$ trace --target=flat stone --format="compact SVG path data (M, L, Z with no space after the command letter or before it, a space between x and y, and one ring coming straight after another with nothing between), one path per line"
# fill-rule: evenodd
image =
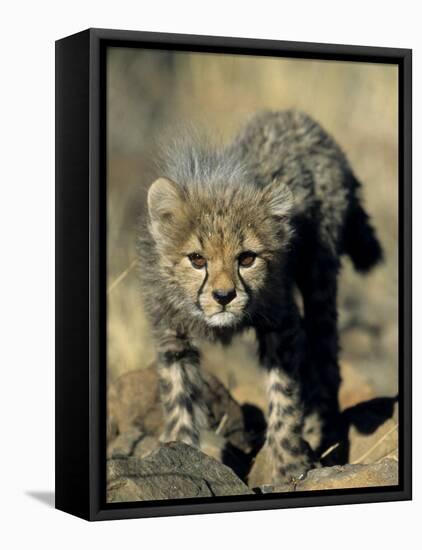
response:
M219 496L253 494L251 490L237 477L231 469L198 450L179 442L173 442L161 446L143 459L134 457L115 459L109 459L107 465L107 494L108 502L120 502Z
M398 484L398 462L393 459L385 459L379 462L370 464L349 464L342 466L336 466L316 469L309 471L305 479L297 483L296 487L296 491L357 488L367 487L390 486L394 486Z

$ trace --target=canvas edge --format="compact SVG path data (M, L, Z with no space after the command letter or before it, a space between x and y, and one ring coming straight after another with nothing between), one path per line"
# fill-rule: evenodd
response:
M89 29L70 38L77 40L80 35L89 35L89 133L89 157L86 180L89 187L89 266L85 266L89 274L89 380L89 400L85 405L89 408L89 440L84 442L84 463L88 462L89 473L87 487L84 486L83 506L70 508L56 503L56 507L89 520L115 519L270 509L279 508L408 500L412 498L411 477L411 245L411 118L411 49L316 44L236 38L197 36L98 29ZM366 490L357 494L347 493L298 495L293 499L283 497L245 501L240 499L221 502L197 503L181 499L180 503L154 502L149 505L128 503L119 508L107 506L104 502L105 486L105 413L104 330L105 308L101 304L104 286L105 247L103 242L105 209L104 168L105 155L104 125L101 114L104 104L101 74L102 52L106 44L127 44L128 40L134 46L148 44L153 47L163 46L170 49L189 48L193 50L200 48L233 51L249 54L253 49L257 55L284 54L306 57L312 55L321 58L395 62L401 67L402 89L401 95L402 113L400 124L402 139L401 171L400 178L403 191L402 213L403 217L402 231L403 271L401 281L403 304L401 325L405 330L403 341L402 394L405 398L402 410L402 445L401 488L382 492ZM63 362L58 372L67 367ZM62 116L59 108L55 116ZM59 277L64 275L58 267ZM62 313L57 311L59 320Z

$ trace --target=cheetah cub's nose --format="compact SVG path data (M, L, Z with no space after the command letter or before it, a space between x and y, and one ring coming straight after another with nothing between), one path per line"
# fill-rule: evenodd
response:
M218 289L213 291L212 293L213 297L220 305L224 306L231 302L236 296L236 292L234 288L228 290L222 289Z

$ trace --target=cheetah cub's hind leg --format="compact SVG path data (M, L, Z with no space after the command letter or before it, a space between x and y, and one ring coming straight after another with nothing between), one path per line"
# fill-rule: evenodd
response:
M297 277L298 285L302 295L304 307L304 326L309 356L309 362L304 380L306 384L304 395L309 414L306 424L309 433L308 439L319 455L323 454L334 445L339 445L324 462L328 465L344 464L348 457L348 440L341 416L338 398L341 380L338 357L339 353L337 299L337 280L340 267L339 258L324 243L318 232L308 237L309 246L301 259Z

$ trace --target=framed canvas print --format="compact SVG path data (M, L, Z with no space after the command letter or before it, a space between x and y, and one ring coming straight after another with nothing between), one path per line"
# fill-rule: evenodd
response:
M399 500L411 499L411 50L91 29L56 42L56 508L92 520Z

